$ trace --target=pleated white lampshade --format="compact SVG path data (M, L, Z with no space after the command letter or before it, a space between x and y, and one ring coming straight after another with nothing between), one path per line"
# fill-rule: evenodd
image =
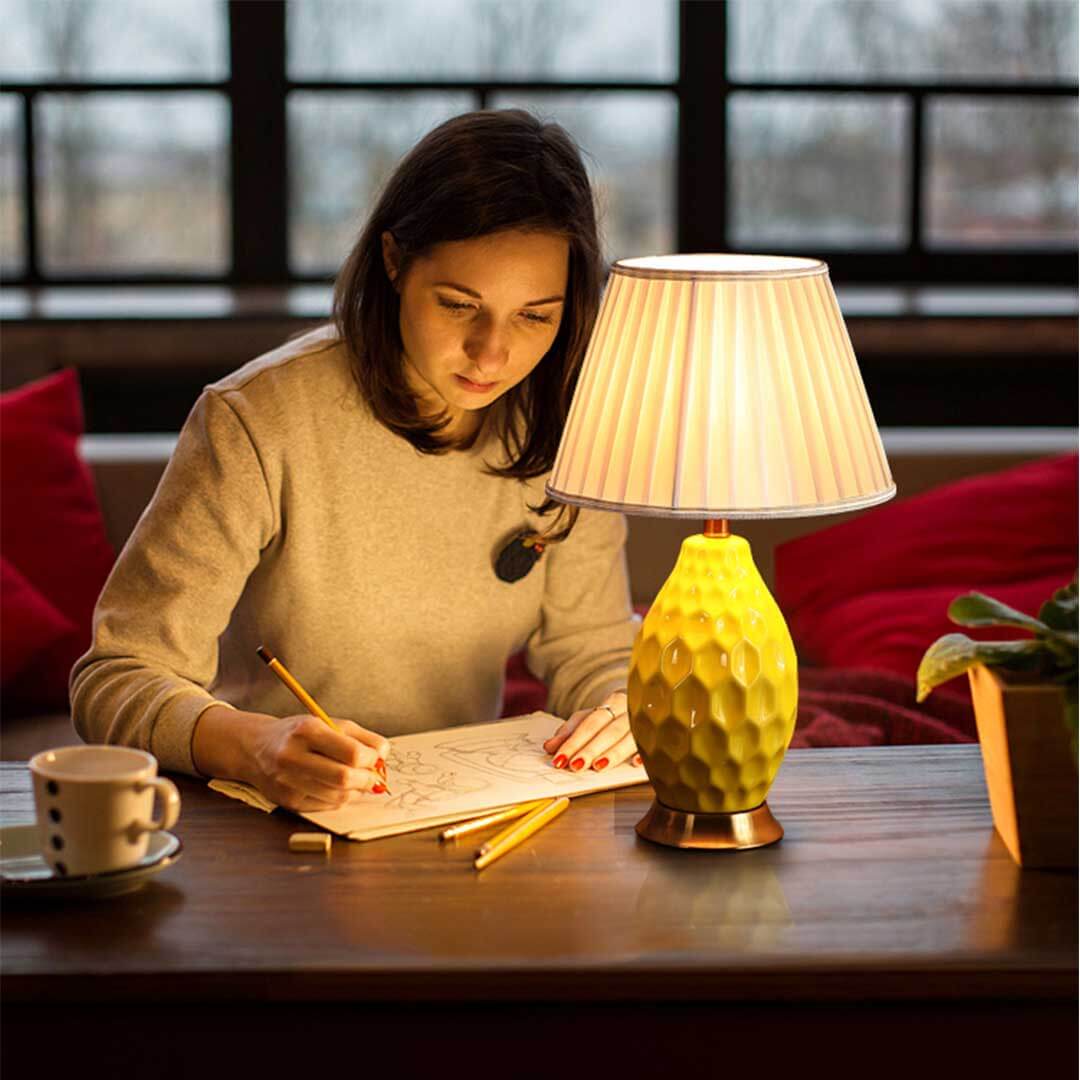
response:
M622 260L613 265L546 492L559 501L634 514L680 517L739 519L814 515L849 511L887 501L896 490L825 262L809 258L724 254L656 256Z

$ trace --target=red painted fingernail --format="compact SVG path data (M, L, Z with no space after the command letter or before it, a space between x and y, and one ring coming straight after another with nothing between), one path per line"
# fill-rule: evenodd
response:
M636 765L642 765L642 759L640 754L634 755L633 763Z
M599 770L604 768L608 763L609 759L602 757L593 763L594 770Z
M384 785L380 783L376 783L372 788L372 792L376 794L380 794L385 793L386 789Z
M571 770L577 771L583 768L585 763L583 758L580 757L573 760L570 765Z
M553 763L553 767L557 768L561 768L565 766L567 760L566 756L560 754L554 759Z

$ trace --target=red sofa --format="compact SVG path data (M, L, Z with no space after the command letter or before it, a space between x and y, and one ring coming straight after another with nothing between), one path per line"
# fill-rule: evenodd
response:
M972 741L976 732L965 682L956 679L915 705L914 671L926 645L952 628L944 613L951 597L972 588L986 591L1029 613L1075 573L1077 550L1077 462L1074 430L946 431L897 429L882 433L900 498L861 514L733 524L751 542L755 560L789 622L800 660L800 706L793 747ZM90 612L114 557L152 493L171 449L174 436L84 436L77 375L70 369L0 396L0 491L0 567L3 571L0 754L9 759L77 739L66 712L67 670L89 641ZM635 611L643 616L674 563L682 537L700 529L698 523L631 517L627 551ZM546 688L529 673L520 654L509 659L503 715L517 715L546 706Z

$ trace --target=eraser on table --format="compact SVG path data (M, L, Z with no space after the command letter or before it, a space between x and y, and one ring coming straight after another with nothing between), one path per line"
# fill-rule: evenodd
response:
M331 846L331 835L327 833L296 832L289 836L289 850L295 852L314 852L329 853Z

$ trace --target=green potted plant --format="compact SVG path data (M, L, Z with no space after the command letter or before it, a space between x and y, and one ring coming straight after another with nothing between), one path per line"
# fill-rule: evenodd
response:
M917 701L922 702L933 688L966 671L970 685L994 824L1016 863L1028 869L1077 866L1078 588L1075 580L1052 593L1035 619L977 591L954 598L947 611L951 620L959 625L972 627L1005 626L1031 631L1031 638L1003 641L976 641L961 633L946 634L928 647L917 672Z

